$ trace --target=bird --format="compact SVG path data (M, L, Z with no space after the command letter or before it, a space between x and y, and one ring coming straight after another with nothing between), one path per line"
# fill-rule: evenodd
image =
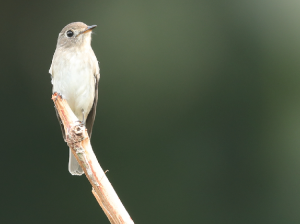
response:
M86 127L89 137L91 138L93 126L96 114L96 110L98 99L98 85L100 77L100 72L99 63L91 46L91 38L92 30L98 26L94 25L89 26L82 22L73 22L64 27L59 34L55 51L53 57L49 72L51 76L52 89L52 93L58 93L65 99L73 112L76 116ZM84 172L78 163L75 157L69 149L69 159L68 170L73 175L82 175ZM63 138L65 139L65 133L63 125L55 107L57 117L61 127Z

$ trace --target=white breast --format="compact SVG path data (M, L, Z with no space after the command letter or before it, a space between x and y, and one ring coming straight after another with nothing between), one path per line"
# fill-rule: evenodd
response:
M87 116L90 111L94 101L95 93L95 80L94 76L95 72L95 59L91 58L91 54L87 51L81 51L79 52L61 52L58 57L55 57L52 63L52 76L53 92L57 92L61 94L64 99L66 99L70 107L79 120L83 121L83 111L84 113L84 120L86 120ZM95 57L93 53L92 56Z

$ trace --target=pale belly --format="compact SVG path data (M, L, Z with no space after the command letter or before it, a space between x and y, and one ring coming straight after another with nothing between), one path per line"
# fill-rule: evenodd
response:
M53 88L53 92L57 92L61 94L64 99L66 99L70 107L79 120L83 122L83 115L85 121L90 111L94 101L95 93L95 80L92 68L88 62L84 64L84 61L69 61L68 64L73 66L60 66L60 69L56 69L54 76L52 80Z

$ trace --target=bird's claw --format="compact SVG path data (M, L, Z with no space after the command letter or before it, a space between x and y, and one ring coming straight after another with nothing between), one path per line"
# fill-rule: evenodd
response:
M59 92L54 92L53 95L55 95L56 93L55 99L55 103L57 100L59 96L62 100L62 94L58 93Z

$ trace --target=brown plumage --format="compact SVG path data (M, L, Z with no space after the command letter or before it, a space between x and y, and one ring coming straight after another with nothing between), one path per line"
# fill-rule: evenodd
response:
M91 138L94 121L96 114L96 108L98 100L98 84L100 76L98 61L91 47L91 30L97 26L88 26L80 21L66 25L59 34L56 49L53 58L51 66L49 71L52 77L53 91L61 94L64 99L66 99L70 107L79 120L85 123L89 135ZM69 166L69 170L72 175L81 175L83 172L72 153L70 151ZM56 112L62 131L63 136L65 140L64 128L59 116Z

